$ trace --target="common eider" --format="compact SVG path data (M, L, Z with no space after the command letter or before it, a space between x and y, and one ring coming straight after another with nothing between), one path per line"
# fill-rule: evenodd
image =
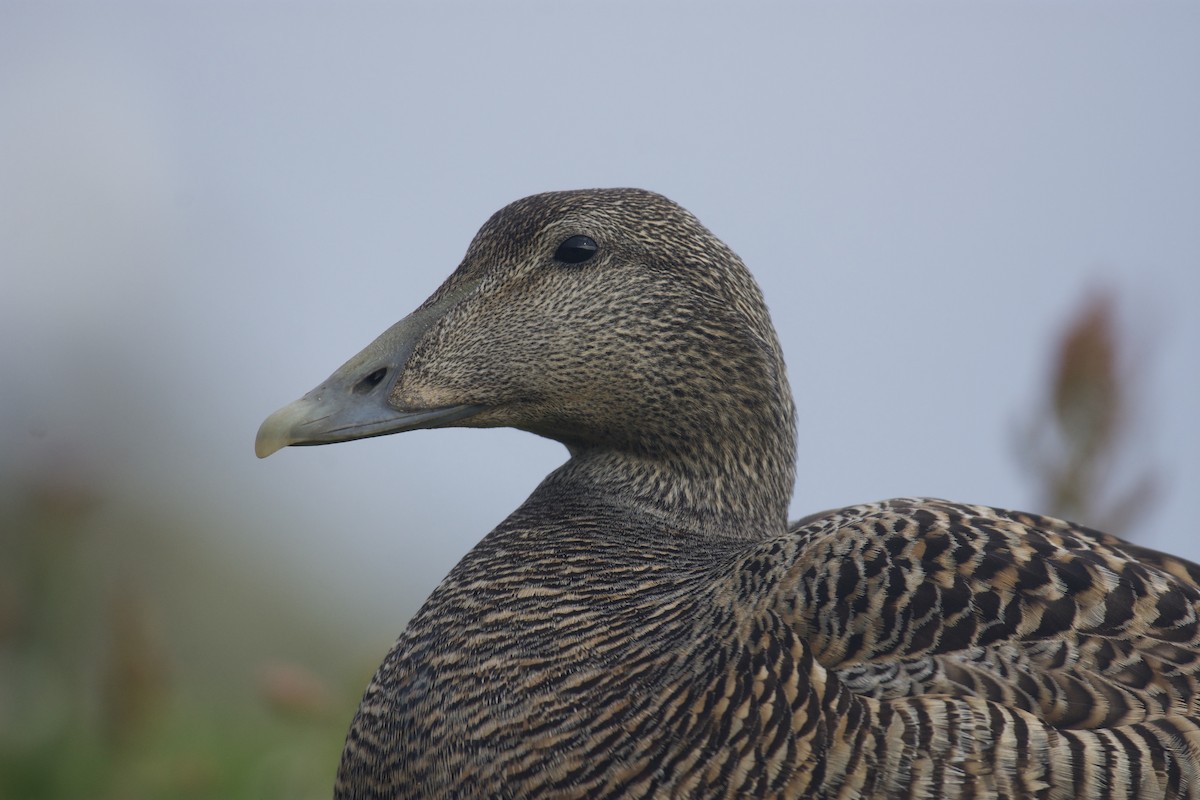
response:
M370 683L349 732L336 782L337 798L746 798L1200 798L1199 566L1066 522L1025 513L926 499L898 499L829 511L789 525L785 516L794 478L794 410L779 344L760 291L740 259L682 207L650 191L617 189L540 194L511 203L483 225L458 268L430 298L302 399L269 416L257 435L260 458L288 445L330 443L421 428L510 426L561 441L570 458L456 565L412 619Z

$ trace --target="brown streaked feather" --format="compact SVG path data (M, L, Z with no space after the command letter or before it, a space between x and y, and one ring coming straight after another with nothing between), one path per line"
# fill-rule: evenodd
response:
M922 694L971 695L1030 712L1056 727L1096 728L1128 724L1163 715L1200 713L1197 676L1200 671L1200 587L1179 579L1197 568L1183 560L1130 546L1116 538L1051 518L927 499L900 500L844 509L792 531L802 539L783 585L798 595L783 598L786 613L814 649L815 657L858 693L883 699Z

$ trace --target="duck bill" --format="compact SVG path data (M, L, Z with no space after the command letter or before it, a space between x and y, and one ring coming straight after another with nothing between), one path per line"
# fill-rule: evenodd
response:
M260 426L255 443L256 456L264 458L287 446L328 444L418 429L452 425L481 411L483 406L461 405L430 409L400 410L389 404L388 399L414 348L426 331L472 288L463 287L420 309L394 325L337 370L325 381L299 399L271 414Z

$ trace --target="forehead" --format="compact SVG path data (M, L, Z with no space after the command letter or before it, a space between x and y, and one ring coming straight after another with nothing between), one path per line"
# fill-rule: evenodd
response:
M632 243L662 235L663 228L672 224L687 228L690 217L683 209L660 195L641 190L627 189L608 189L547 193L526 197L503 208L488 220L472 242L471 251L510 251L542 241L548 237L568 236L578 233L604 238L612 245L624 240Z

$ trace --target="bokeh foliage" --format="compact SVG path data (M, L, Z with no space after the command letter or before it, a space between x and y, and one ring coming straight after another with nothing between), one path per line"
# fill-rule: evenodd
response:
M328 798L348 720L376 656L343 641L331 631L313 628L302 602L271 606L272 580L250 581L232 565L239 559L203 537L204 518L184 509L147 509L104 490L63 463L61 469L5 476L0 493L0 798L7 800L135 800L155 798Z
M1131 357L1129 342L1120 324L1117 299L1112 293L1098 290L1088 294L1067 322L1052 349L1048 386L1020 439L1019 456L1039 496L1034 505L1041 512L1124 536L1132 534L1154 498L1158 487L1153 469L1140 463L1134 435L1138 427L1140 377L1147 366Z

